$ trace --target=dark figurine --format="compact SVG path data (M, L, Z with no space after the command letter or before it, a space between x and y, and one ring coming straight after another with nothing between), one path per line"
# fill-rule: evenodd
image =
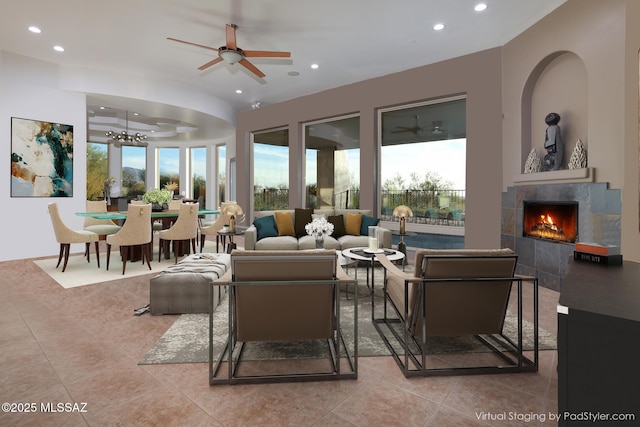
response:
M558 124L560 120L560 116L556 113L549 113L545 118L545 122L548 126L546 131L544 147L547 152L543 160L544 171L557 170L561 168L563 157L564 145L561 133L561 130Z

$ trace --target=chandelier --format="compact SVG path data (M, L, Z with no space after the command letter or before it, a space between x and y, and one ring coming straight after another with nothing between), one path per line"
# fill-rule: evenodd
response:
M148 144L145 140L147 139L147 135L142 134L138 132L134 134L130 134L128 128L128 111L126 111L126 123L125 130L120 132L108 131L105 135L110 138L114 140L114 146L119 147L122 145L126 145L147 146Z

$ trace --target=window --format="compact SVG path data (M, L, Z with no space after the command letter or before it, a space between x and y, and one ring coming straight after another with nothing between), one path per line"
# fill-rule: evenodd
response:
M261 133L253 134L253 160L254 182L254 210L287 209L289 206L289 147L288 128Z
M175 194L180 194L181 190L180 185L180 152L179 148L158 148L158 178L159 188L163 188L169 184L176 184L171 187Z
M217 205L219 206L222 202L227 200L226 197L227 195L225 190L226 188L226 145L217 145L216 148L217 170L218 201Z
M305 159L306 167L305 172L306 208L359 208L360 170L360 145L359 132L360 120L358 116L306 124L304 128Z
M146 191L146 147L128 146L122 146L122 164L121 168L122 174L121 180L122 184L121 191L122 195L130 198L134 198L139 195L143 195Z
M399 205L408 205L412 210L414 215L413 220L423 218L424 222L448 225L461 225L464 220L465 183L466 175L466 97L458 97L443 100L381 111L382 134L381 139L381 214L384 219L390 219L394 208Z
M100 143L94 143L88 142L87 145L86 175L86 196L87 200L100 200L104 199L104 183L109 177L108 173L109 157L108 144Z
M190 198L197 200L202 196L202 209L206 204L206 157L207 149L204 147L196 147L190 149L191 155L190 163L191 179L191 193Z

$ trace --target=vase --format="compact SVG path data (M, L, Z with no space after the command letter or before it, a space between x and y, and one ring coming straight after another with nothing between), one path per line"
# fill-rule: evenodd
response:
M160 204L152 203L152 211L155 212L160 212L168 209L168 205L166 204Z
M315 248L318 249L323 249L324 247L324 239L320 238L316 238L315 243Z

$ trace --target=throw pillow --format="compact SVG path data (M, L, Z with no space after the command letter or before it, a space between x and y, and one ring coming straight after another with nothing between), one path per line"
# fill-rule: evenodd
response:
M371 217L372 216L363 215L362 218L361 228L360 231L360 235L368 235L368 227L371 226L377 226L380 220L379 218Z
M353 235L360 235L361 226L362 222L362 214L347 213L345 224L345 230L346 234Z
M337 239L338 238L344 236L346 233L345 229L344 216L342 215L336 215L334 216L329 216L328 218L328 222L332 223L334 226L334 231L331 236Z
M275 212L275 219L279 236L295 236L295 231L292 217L290 212Z
M257 231L257 240L267 237L278 237L278 232L276 226L275 217L272 215L259 218L255 219L253 223L256 227Z
M312 222L312 209L307 209L295 208L295 235L299 238L303 236L307 235L305 228L306 224Z

